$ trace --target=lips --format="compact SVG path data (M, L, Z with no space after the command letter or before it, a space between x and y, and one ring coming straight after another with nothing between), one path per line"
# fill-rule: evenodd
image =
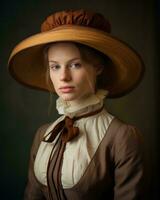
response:
M74 87L72 86L63 86L65 87L60 87L59 90L64 93L70 93L74 91Z

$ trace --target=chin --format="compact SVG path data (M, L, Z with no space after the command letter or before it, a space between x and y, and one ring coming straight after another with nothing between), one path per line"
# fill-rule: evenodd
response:
M75 95L66 94L64 95L59 96L65 101L72 101L77 99L75 96Z

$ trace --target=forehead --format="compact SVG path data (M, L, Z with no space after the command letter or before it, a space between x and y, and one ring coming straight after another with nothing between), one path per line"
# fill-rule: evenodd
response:
M76 57L80 57L80 53L79 50L75 44L71 42L60 42L58 43L54 43L49 46L48 51L48 58L51 59L63 59L64 57L69 58Z

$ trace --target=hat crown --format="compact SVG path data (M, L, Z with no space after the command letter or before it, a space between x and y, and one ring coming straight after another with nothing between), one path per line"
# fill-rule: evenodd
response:
M42 23L41 28L41 32L43 32L48 31L60 26L65 25L73 25L86 26L91 28L95 28L109 33L111 32L111 26L108 20L105 19L103 15L82 9L78 10L67 10L59 12L57 12L47 17L46 20Z

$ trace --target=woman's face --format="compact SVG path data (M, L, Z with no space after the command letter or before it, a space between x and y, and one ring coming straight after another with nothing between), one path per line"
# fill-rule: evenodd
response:
M96 91L95 90L96 77L100 70L91 64L87 63L83 60L82 59L79 51L75 44L67 42L63 42L65 43L58 43L52 44L48 50L48 54L49 70L50 77L56 92L63 100L68 101L78 101L85 98Z

